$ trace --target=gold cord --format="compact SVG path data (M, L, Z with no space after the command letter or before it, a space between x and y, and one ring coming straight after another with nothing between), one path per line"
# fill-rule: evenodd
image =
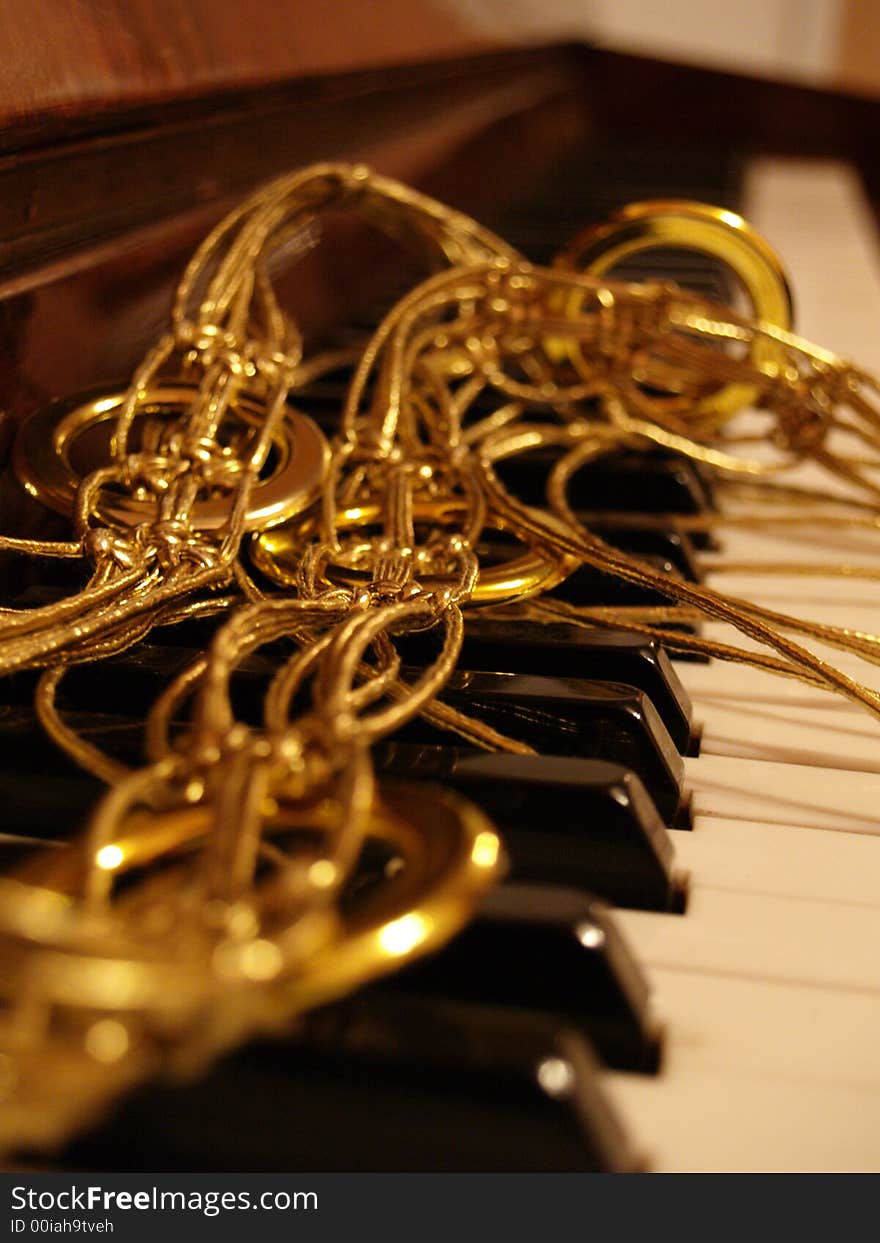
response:
M459 659L468 611L620 628L838 692L880 716L880 695L790 637L797 634L877 664L880 638L846 627L814 623L674 577L614 547L590 528L599 515L570 498L578 473L613 452L663 449L701 464L736 506L731 514L673 515L681 529L856 530L877 528L880 391L872 376L791 334L785 276L762 239L716 209L678 204L632 210L623 223L667 244L672 236L715 250L740 270L764 319L753 320L668 284L624 285L574 267L618 254L619 222L540 269L464 215L364 168L324 163L275 180L238 206L200 245L178 285L168 329L147 353L125 392L62 403L24 427L15 454L28 490L69 515L75 538L57 542L0 537L0 548L19 554L79 559L90 578L86 587L42 608L0 610L0 673L41 669L35 707L47 734L80 766L109 784L81 839L0 880L0 959L8 966L0 991L12 1017L0 1045L22 1063L17 1102L0 1120L0 1147L54 1141L89 1119L113 1094L152 1073L200 1069L228 1047L440 944L460 927L503 866L499 840L482 813L439 791L432 800L375 780L369 748L419 715L471 745L529 755L532 748L443 702L443 691ZM429 255L439 269L398 301L362 350L306 355L302 334L286 313L273 285L278 258L317 237L323 212L347 207ZM154 627L222 616L209 648L164 687L145 718L146 766L132 770L77 734L55 701L70 664L105 659L142 640ZM583 565L663 596L664 606L579 608L546 594ZM346 364L355 368L329 444L308 417L309 386ZM878 569L824 562L731 562L723 571L877 579ZM242 665L257 658L267 670L259 722L238 719L233 688ZM404 678L397 639L430 628L441 636L437 657L415 676ZM405 865L371 879L370 900L351 897L370 842L380 843ZM755 651L673 628L706 617L732 625L760 647ZM105 445L83 478L73 474L68 447L87 431ZM513 467L532 479L542 503L526 502L502 481ZM60 1051L80 1073L58 1082L45 1070ZM37 1003L47 1017L37 1033L15 1019ZM747 402L764 418L760 434L736 421ZM505 562L483 552L495 536L512 548ZM663 525L667 517L622 515L621 524ZM819 481L814 489L788 477L808 466Z

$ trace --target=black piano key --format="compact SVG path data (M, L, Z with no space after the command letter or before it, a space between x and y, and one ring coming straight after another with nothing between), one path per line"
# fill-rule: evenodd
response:
M522 757L462 748L386 742L373 749L378 773L451 785L482 806L504 832L516 879L582 886L619 905L654 910L682 910L683 893L673 867L673 854L667 831L638 776L621 767L597 761L552 757ZM5 758L0 777L0 796L6 809L5 831L64 840L82 823L103 791L102 783L84 773L57 748L50 746L32 709L0 705L0 752ZM114 758L134 766L142 761L142 723L134 718L77 711L66 716L67 723L86 740Z
M638 771L667 824L680 824L687 811L682 789L683 765L675 746L648 697L634 687L562 677L548 678L529 675L457 672L449 679L442 696L448 702L546 753L604 759ZM60 706L137 717L147 710L171 679L192 663L194 651L162 645L144 644L94 665L73 666L66 675L59 696ZM256 723L260 721L266 686L278 665L266 656L256 654L246 659L237 670L232 690L234 706L243 719ZM0 702L28 706L33 693L33 676L24 674L0 680ZM448 731L441 731L418 717L402 728L403 740L449 743ZM405 676L410 680L418 676L418 670L406 669Z
M508 883L491 893L477 917L443 950L387 979L382 989L516 1008L551 1016L586 1033L605 1063L612 1068L651 1073L659 1069L661 1037L650 1015L646 981L603 904L576 890L553 886Z
M53 841L70 839L83 827L91 810L106 788L92 777L62 775L49 770L45 772L21 771L0 771L0 803L3 807L2 832Z
M693 515L713 512L717 507L710 478L688 459L659 450L640 451L619 451L585 466L572 477L567 492L568 500L576 512L619 514ZM549 472L560 454L549 447L498 462L495 468L502 482L520 499L530 505L546 505L546 485ZM694 531L689 534L694 547L705 550L716 546L710 532Z
M605 515L597 522L592 515L584 517L589 529L614 547L636 555L657 557L671 564L686 581L701 582L702 577L696 558L693 542L688 533L678 528L673 523L654 527L638 527Z
M188 667L202 652L198 649L148 641L101 661L72 665L65 673L57 694L58 703L67 708L135 717L143 715L158 695L176 675ZM33 671L23 671L0 679L0 704L27 706L32 703L37 676ZM250 678L245 674L244 681L253 683L268 662L257 656L246 665Z
M611 680L638 687L649 696L681 753L696 754L699 748L698 729L693 723L691 705L667 655L656 641L617 630L586 629L562 622L498 621L484 618L477 612L468 615L461 663L489 671L568 673L593 680ZM145 710L162 686L207 646L217 625L216 619L188 621L152 631L148 642L112 659L110 664L74 667L67 674L60 693L61 702L118 711ZM0 679L0 703L30 704L37 675L28 672ZM425 663L435 655L436 641L429 633L401 640L400 651L412 663ZM263 658L258 655L243 662L242 678L270 672ZM59 589L41 589L38 604L57 598Z
M454 788L483 807L503 834L513 880L566 885L586 889L619 906L660 911L682 911L685 893L674 867L674 855L669 835L638 776L624 768L598 761L559 757L527 757L496 753L478 753L468 749L388 742L373 749L378 773L436 782Z
M40 772L48 777L80 775L83 770L50 740L32 707L0 703L0 770L19 772ZM139 718L87 710L62 713L64 722L83 738L122 762L134 766L143 764L143 720Z
M539 753L608 760L638 772L666 823L677 826L687 819L687 802L683 789L683 761L649 698L636 688L614 683L585 681L574 677L459 671L450 676L440 698L452 707L534 747ZM459 736L417 717L407 723L399 733L401 740L455 745ZM418 670L404 669L403 677L410 682L418 675Z
M607 573L596 567L584 564L568 574L563 581L549 591L549 595L578 606L645 606L649 607L666 606L673 602L667 595L655 588L627 581L612 571ZM490 537L481 539L475 550L482 565L492 565L507 560L511 555L510 548L517 543L512 537L493 532ZM642 560L654 571L665 576L681 579L680 573L672 560L651 556L641 556Z
M199 1082L149 1087L127 1100L110 1121L71 1144L58 1161L63 1167L125 1170L166 1167L191 1170L410 1171L542 1171L629 1172L643 1165L601 1088L591 1050L581 1037L542 1017L515 1011L370 991L307 1017L297 1038L282 1042L259 1042L223 1061Z
M713 510L716 506L709 482L690 460L661 450L620 450L584 466L572 476L566 493L574 510L642 513L649 514L696 514ZM496 472L508 488L530 505L546 503L545 485L550 471L560 455L558 450L541 448L496 463Z
M622 906L659 910L681 910L684 896L673 868L672 849L663 822L637 775L619 766L598 761L559 757L523 757L464 748L385 742L373 749L379 773L449 784L483 806L504 832L517 879L578 885ZM0 796L6 808L4 826L7 832L64 840L82 825L104 789L102 783L83 772L61 751L49 745L32 708L0 706L0 741L5 767L0 773ZM118 760L133 766L142 761L142 723L135 718L78 711L66 715L67 723L86 740Z
M661 607L673 604L674 600L658 588L629 581L612 570L607 572L588 564L582 564L571 572L558 584L549 591L549 595L577 606ZM493 565L508 559L510 555L510 545L517 541L493 533L491 537L482 539L475 547L481 565ZM640 558L649 569L660 575L681 581L682 575L673 561L668 558L640 554Z
M609 459L609 469L603 472L600 462L584 467L584 485L579 495L593 497L599 492L605 502L597 507L612 510L630 509L635 512L660 512L694 514L715 511L717 506L711 478L698 463L680 455L662 450L625 451ZM623 504L617 488L630 492L630 501Z
M663 451L656 450L647 452L626 451L585 467L573 478L568 498L576 509L603 510L615 512L678 514L708 514L718 509L710 477L697 464L686 458ZM716 546L710 532L695 531L690 534L693 545L701 550Z
M612 572L608 573L589 565L582 565L571 573L547 594L578 606L662 607L675 603L670 597L658 589L627 581ZM642 560L654 571L667 577L680 580L681 576L671 560L650 556L641 556Z
M467 616L461 663L472 669L575 677L598 681L606 680L638 688L648 696L681 754L694 754L697 749L697 727L694 722L691 702L666 652L656 640L611 629L587 629L564 622L525 621L518 618L507 621L483 618L478 613ZM428 631L422 640L423 651L428 651Z

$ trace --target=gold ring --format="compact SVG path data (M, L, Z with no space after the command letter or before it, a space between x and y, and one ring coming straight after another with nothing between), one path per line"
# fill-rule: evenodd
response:
M180 930L171 922L164 935L140 941L124 916L138 889L124 889L119 906L89 918L75 894L82 882L85 862L82 845L45 853L16 878L0 877L0 973L4 995L17 992L19 977L27 977L45 1003L87 1010L183 1018L191 1010L202 1024L233 1009L225 1021L246 1028L249 1008L257 1030L268 1006L247 1001L254 984L265 985L278 1003L269 1009L287 1016L329 1001L440 946L464 926L479 901L503 871L505 860L498 833L480 808L445 789L404 782L383 783L367 824L367 837L390 848L404 866L353 896L340 910L323 912L306 941L297 941L284 913L283 890L288 881L264 881L252 897L257 922L251 935L218 955L217 945L227 935L222 928L191 940L194 954L180 954ZM113 842L102 845L91 863L120 875L193 854L210 834L211 816L203 806L153 813L137 812ZM307 805L280 804L267 823L268 833L299 831L322 836L331 813L320 799ZM162 904L175 907L175 875L166 871L161 882Z
M655 247L695 249L723 261L739 279L753 304L755 319L789 330L793 319L792 295L783 266L771 245L738 214L723 208L686 200L655 200L627 205L606 222L583 230L556 258L554 267L580 271L597 278L605 275L624 259ZM698 413L728 415L752 403L758 393L754 386L732 382L697 400L695 407ZM771 364L784 357L779 346L765 339L757 339L751 347L751 360L758 366ZM558 362L565 358L583 361L578 343L555 338L545 343L551 357ZM566 314L576 317L583 301L583 294L574 288L559 295Z
M530 549L500 564L481 566L473 592L464 605L498 604L514 599L522 599L551 588L563 580L571 570L563 564ZM297 568L304 544L315 532L318 521L317 515L311 513L300 520L257 534L251 542L251 554L256 565L267 577L286 587L295 586L297 582ZM454 498L447 500L418 500L413 503L413 518L416 523L444 524L446 520L468 514L466 501ZM381 523L384 507L377 502L353 506L336 512L336 529L340 534ZM329 582L351 586L363 586L371 582L371 572L333 561L325 567L323 574ZM428 591L446 586L446 580L419 576L419 582Z
M29 417L18 431L13 454L15 473L26 490L49 507L69 517L73 514L77 489L87 473L111 463L110 442L115 419L126 396L124 389L108 392L104 388L51 403ZM262 529L285 520L307 508L318 496L330 453L323 435L311 418L292 410L280 426L274 443L270 474L256 482L245 520L245 530ZM152 501L103 490L99 504L99 514L105 520L124 526L136 525L153 517L155 507ZM181 383L160 385L139 404L138 417L169 417L180 413L192 401L194 387ZM229 517L232 498L221 496L195 501L190 519L194 528L205 531L220 529ZM259 401L245 394L236 397L232 410L243 422L257 426L265 412Z

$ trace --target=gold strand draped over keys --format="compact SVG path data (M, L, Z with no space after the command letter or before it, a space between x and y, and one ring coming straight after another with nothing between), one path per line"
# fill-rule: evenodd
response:
M448 370L472 403L483 393L499 393L504 419L482 418L483 438L471 438L458 459L477 477L484 522L514 533L532 549L530 579L517 582L519 600L553 585L581 563L659 592L699 613L728 623L780 654L770 658L731 646L714 647L715 653L837 690L876 713L880 708L878 695L786 636L785 631L804 634L872 660L880 649L875 638L808 622L669 577L639 559L621 553L583 528L565 499L566 481L585 463L617 447L659 443L718 467L760 478L767 467L687 437L677 398L671 416L664 398L647 394L633 416L618 396L618 371L629 380L636 364L626 348L669 366L677 361L687 381L705 388L718 374L742 378L777 422L774 434L789 464L811 457L827 466L826 434L833 425L834 399L852 405L851 432L871 444L879 415L865 395L877 389L869 378L773 325L756 325L672 287L609 288L578 277L521 267L509 272L486 265L470 272L472 282L462 289L458 272L443 275L418 290L390 314L363 358L377 369L373 414L363 415L364 436L379 439L396 420L416 419L423 407L407 406L408 389L420 367ZM325 505L325 545L320 570L324 582L355 583L376 553L376 542L351 535L341 542L337 533L367 523L376 511L377 498L364 482L358 495L345 494L346 509ZM550 446L563 451L547 487L549 514L521 504L499 484L493 462ZM293 529L283 528L257 538L258 565L289 586L304 546ZM552 378L539 350L548 339L556 346L566 330L582 351L588 341L593 375L562 385ZM430 333L413 334L412 342L394 342L392 319L398 318L397 333L440 305L446 314L440 333L444 352L455 355L455 368L439 357ZM479 577L468 603L496 604L497 571ZM364 361L350 393L344 420L351 427L367 379ZM527 405L558 410L559 422L525 423L522 416ZM553 317L562 294L577 293L577 316L561 322ZM414 502L414 513L429 506L435 481L429 459L424 460L429 482ZM542 599L532 605L532 615L552 610L577 619L579 610ZM750 347L747 357L732 360L717 347L733 339ZM875 487L867 475L845 465L838 471L869 492ZM598 417L588 419L571 407L588 398L598 403ZM468 408L447 392L445 403L461 420ZM774 346L773 362L757 346L762 340ZM614 624L615 610L603 609L601 624ZM437 520L452 514L448 501L435 511ZM385 355L369 353L385 337ZM474 322L481 324L484 337L475 339ZM712 400L725 405L727 397L719 391ZM452 442L464 441L456 428Z
M272 525L306 508L318 494L326 465L323 438L309 419L288 409L289 392L339 362L335 355L304 360L300 333L279 307L268 272L274 254L315 224L324 210L353 206L389 231L418 239L437 259L470 262L487 255L512 256L515 252L481 226L392 181L341 165L319 165L268 184L222 221L195 252L177 291L169 329L148 352L126 391L57 404L26 422L15 449L16 469L28 491L51 506L73 516L78 541L40 547L41 554L87 558L95 569L86 590L56 605L0 616L0 672L50 663L58 651L75 655L100 638L114 637L123 646L179 599L235 582L248 592L238 552L245 532ZM98 451L106 445L105 463L81 477L76 470L77 446L97 439ZM3 536L0 547L35 553L34 543ZM270 477L262 477L272 448L278 460Z
M0 1049L15 1066L15 1086L0 1112L0 1148L52 1144L89 1121L119 1092L154 1073L194 1074L225 1050L256 1032L284 1030L297 1014L439 945L459 928L504 865L498 836L483 814L456 797L374 780L369 748L418 713L480 747L528 752L530 748L443 704L442 690L458 659L468 608L625 627L834 690L878 713L880 698L789 636L806 636L876 661L878 638L808 622L665 575L597 538L567 500L577 470L617 448L668 447L765 498L760 523L804 521L803 509L876 526L880 408L874 379L790 334L788 285L772 252L737 216L697 204L647 204L574 243L553 269L537 269L473 220L366 169L326 164L291 174L262 187L214 229L190 261L175 298L170 325L123 390L65 400L32 417L15 444L16 470L29 491L72 519L75 539L57 543L0 537L7 550L80 559L92 569L87 588L43 609L0 612L0 671L43 667L36 708L55 742L110 786L78 843L38 855L0 883L0 995L8 1005ZM336 435L329 445L308 416L308 384L345 361L338 353L308 357L272 286L276 258L316 241L322 212L347 207L426 253L442 268L396 303L359 355ZM67 727L54 698L68 663L101 659L140 640L152 626L212 613L225 616L209 648L162 690L146 721L147 766L130 771ZM656 244L695 244L730 261L752 295L759 323L669 285L626 285L605 279L605 269L629 252ZM662 593L671 603L662 609L574 608L545 594L583 564ZM232 690L239 665L260 649L275 661L259 727L236 719ZM501 484L496 466L548 448L556 455L541 507L524 504ZM783 472L809 460L848 493L842 501L811 492L792 517ZM439 654L412 684L402 680L397 636L425 628L439 631ZM674 621L705 616L729 622L770 652L714 643L667 628ZM764 411L768 426L747 458L734 418L746 401ZM480 550L498 532L518 546L505 563Z
M0 1046L16 1063L17 1088L0 1113L0 1146L51 1144L84 1123L125 1087L154 1072L192 1073L250 1034L283 1028L297 1014L442 943L459 928L503 864L498 836L482 812L439 790L430 804L400 783L375 787L368 745L429 704L456 662L462 630L455 589L423 591L413 577L401 592L393 556L377 564L375 582L359 592L330 588L309 598L264 600L238 555L245 532L289 517L313 500L326 472L327 450L315 425L287 408L288 393L338 363L338 357L303 359L299 334L278 306L268 273L272 251L330 207L357 206L373 221L421 242L445 263L514 254L484 229L406 188L358 169L327 165L283 178L262 190L218 226L194 256L178 291L170 331L149 353L127 390L58 404L26 424L15 449L24 486L56 508L71 511L80 542L53 546L6 538L4 546L25 552L92 557L95 572L86 590L48 608L6 615L0 621L0 670L47 664L38 699L42 719L71 756L114 783L92 816L83 844L40 856L6 884L0 928L0 987L10 1018ZM149 627L220 603L209 591L232 586L244 596L197 669L158 701L148 729L152 764L128 774L65 727L53 705L65 662L104 656L139 639ZM271 687L264 730L248 728L234 718L228 683L246 653L283 635L302 643ZM442 654L419 682L381 703L397 673L389 633L439 622L447 632ZM173 742L165 725L178 695L194 694L191 729ZM465 595L475 579L476 561L464 547L450 549ZM370 842L384 847L394 872L362 876ZM403 471L395 485L397 531L406 520L408 479ZM96 448L108 462L83 476L77 463ZM311 686L312 708L289 715L292 698ZM276 449L274 473L261 479L271 446Z

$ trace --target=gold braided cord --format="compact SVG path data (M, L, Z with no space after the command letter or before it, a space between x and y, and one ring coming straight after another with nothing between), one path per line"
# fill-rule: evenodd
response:
M13 1015L38 1002L47 1022L21 1042L20 1108L0 1115L0 1148L54 1141L85 1121L121 1086L161 1071L199 1068L253 1033L269 1030L442 942L462 925L501 866L499 841L481 813L439 791L429 799L377 782L369 749L417 717L473 746L530 756L532 747L443 702L472 612L626 629L660 638L672 648L745 663L839 693L880 716L880 695L790 637L795 634L877 664L880 638L849 627L812 622L669 575L595 534L588 468L612 453L663 450L701 464L735 505L731 515L673 515L681 530L809 531L816 523L843 532L877 527L880 396L875 379L773 323L755 321L667 284L627 285L566 269L533 267L502 239L446 206L362 167L324 163L275 179L233 210L198 247L177 288L168 328L147 352L124 393L59 414L56 436L104 426L107 454L73 483L51 462L29 462L26 438L17 459L32 491L69 513L74 538L58 542L0 537L6 552L80 560L88 585L48 606L0 610L0 673L39 670L35 710L48 735L73 761L109 785L80 839L0 880L0 993ZM319 242L323 214L349 208L418 250L439 270L401 297L361 349L310 353L275 290L278 268ZM145 766L131 769L74 730L55 699L70 664L107 660L162 627L219 618L208 647L162 688L144 719ZM550 593L585 565L669 600L663 606L579 608ZM328 444L308 417L309 387L346 366L353 371ZM731 562L723 571L877 579L873 565L778 562ZM436 655L418 673L405 672L400 640L421 630L437 633ZM759 646L758 652L674 628L706 617L729 624ZM762 435L737 425L729 394L747 393L766 421ZM260 714L243 720L236 709L238 678L257 676ZM47 1070L59 1050L80 1071L59 1088ZM396 865L370 874L368 844L381 847ZM527 504L504 479L517 471L534 484ZM814 490L788 477L804 465L819 473ZM663 525L667 518L620 515L619 524ZM92 1073L101 1057L120 1071L117 1079Z

